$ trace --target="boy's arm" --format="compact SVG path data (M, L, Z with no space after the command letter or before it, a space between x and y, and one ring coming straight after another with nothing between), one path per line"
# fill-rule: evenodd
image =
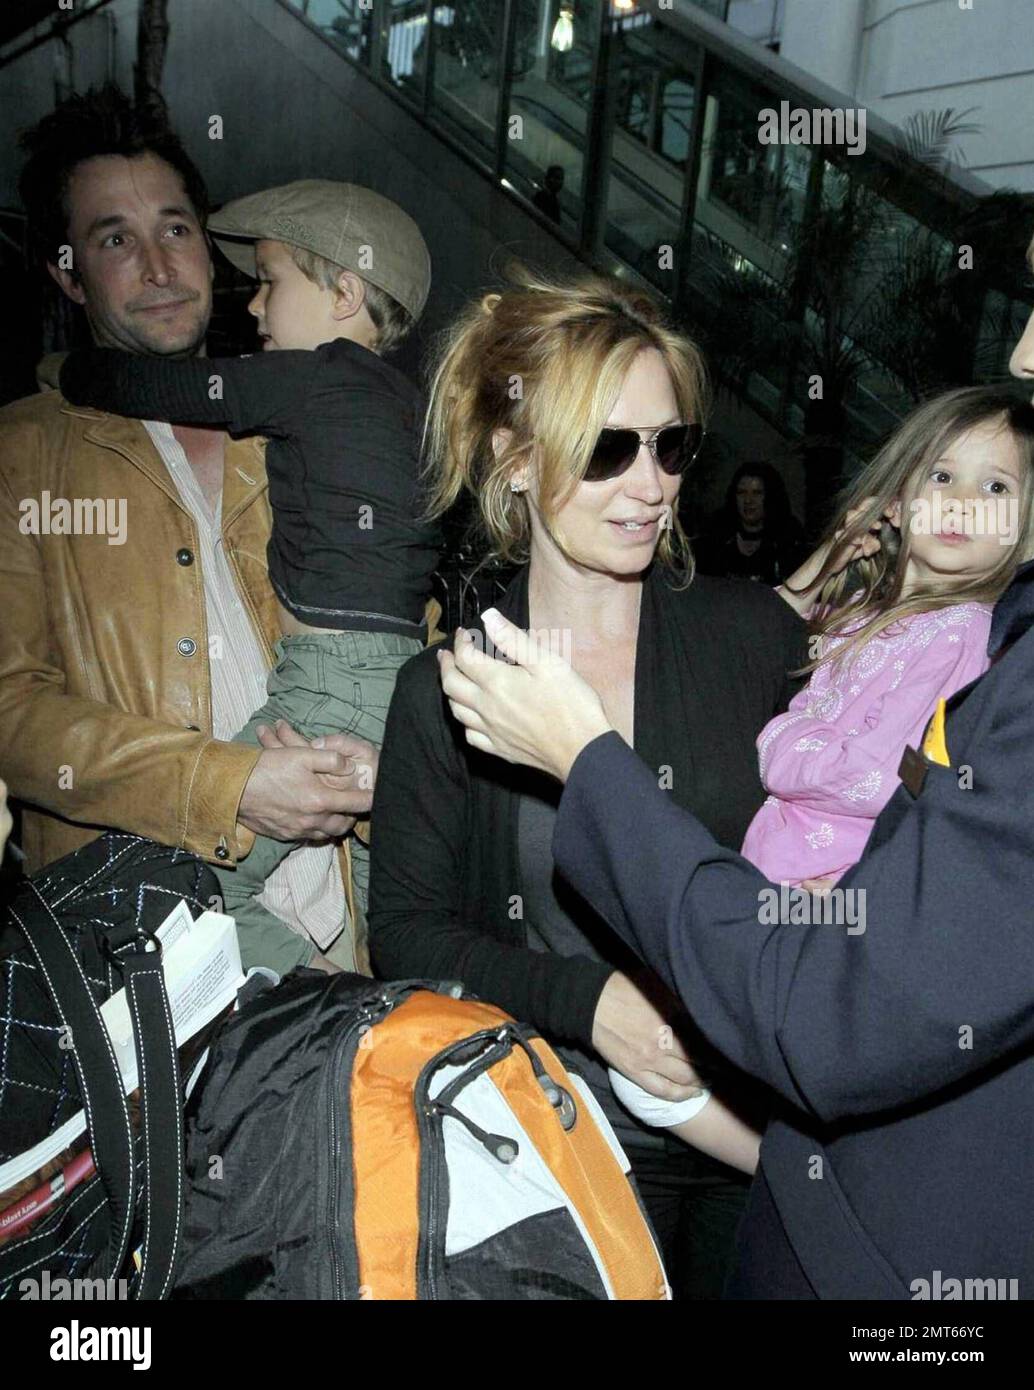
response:
M317 352L285 351L240 358L196 358L175 360L104 349L71 352L60 371L61 392L70 403L139 419L163 420L173 424L221 426L236 434L257 433L281 437L294 433L299 419L305 416L307 399L320 362Z

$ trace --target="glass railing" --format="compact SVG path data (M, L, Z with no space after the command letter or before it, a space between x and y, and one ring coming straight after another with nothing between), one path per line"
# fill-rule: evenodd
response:
M760 112L824 105L804 88L800 72L707 18L632 0L282 0L537 216L587 262L648 281L706 342L714 368L786 434L814 432L816 378L835 399L848 456L866 454L922 394L941 385L999 378L1031 299L1018 283L1019 264L990 253L995 246L1020 242L1015 219L1034 220L1020 199L991 201L907 153L871 118L865 151L849 153L846 144L760 143ZM964 268L959 254L972 228L988 252ZM724 20L726 1L696 2L700 11ZM958 332L958 301L977 330ZM996 244L995 216L1012 223Z

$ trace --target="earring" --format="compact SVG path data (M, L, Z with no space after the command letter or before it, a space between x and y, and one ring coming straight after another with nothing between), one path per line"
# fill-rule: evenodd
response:
M523 493L524 489L520 484L515 481L511 481L509 486L511 493L516 494Z

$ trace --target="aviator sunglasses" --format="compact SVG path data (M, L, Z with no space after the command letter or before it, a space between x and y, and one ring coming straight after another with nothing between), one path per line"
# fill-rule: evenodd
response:
M685 471L698 455L705 435L704 429L700 424L693 423L667 426L648 435L631 428L605 428L601 430L584 475L584 481L600 481L613 479L625 473L634 463L642 445L646 444L659 467L668 475L677 475Z

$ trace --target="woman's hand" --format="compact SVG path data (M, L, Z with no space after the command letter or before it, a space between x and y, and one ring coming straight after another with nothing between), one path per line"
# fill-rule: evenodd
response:
M883 519L875 521L867 532L842 545L841 539L859 517L871 506L875 499L871 497L865 499L847 513L843 527L839 528L832 539L819 546L813 553L776 592L799 613L806 618L815 601L816 582L832 551L833 561L826 580L838 574L852 562L875 554L880 548L880 531Z
M593 1023L592 1046L607 1063L659 1099L680 1101L701 1095L702 1087L683 1046L668 1021L646 994L627 975L616 973L611 976L600 995Z
M471 634L458 629L453 653L438 651L442 685L455 718L465 727L467 743L481 751L547 772L564 782L576 757L589 742L612 729L598 695L565 661L534 636L517 628L492 609L482 615L488 637L509 662L500 661L478 650Z

